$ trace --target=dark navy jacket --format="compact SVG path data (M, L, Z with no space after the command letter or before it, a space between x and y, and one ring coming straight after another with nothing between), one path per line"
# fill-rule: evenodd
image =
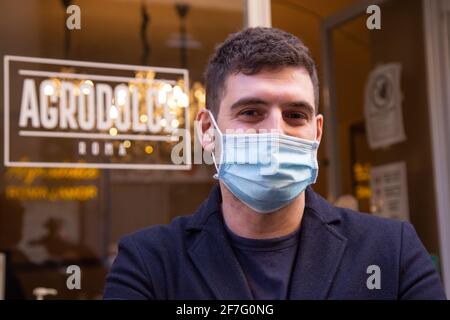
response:
M300 239L296 264L291 280L290 299L446 299L439 277L429 256L410 223L380 218L332 206L308 187L306 191L306 207L301 226ZM220 188L215 186L209 196L193 216L176 218L168 225L154 226L125 237L120 241L118 255L108 276L104 295L104 299L251 299L252 295L242 270L230 244L222 216ZM367 287L368 278L376 272L367 268L373 265L379 266L380 289ZM373 276L368 282L373 283Z

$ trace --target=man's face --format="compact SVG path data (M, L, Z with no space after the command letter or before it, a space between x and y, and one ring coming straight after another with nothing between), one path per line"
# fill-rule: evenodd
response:
M229 75L225 84L225 90L217 119L220 130L225 133L229 130L241 129L245 130L249 129L268 132L276 130L280 133L310 140L321 140L323 120L322 115L315 115L314 91L311 79L306 69L302 67L285 67L277 70L264 70L254 75L246 75L241 73Z

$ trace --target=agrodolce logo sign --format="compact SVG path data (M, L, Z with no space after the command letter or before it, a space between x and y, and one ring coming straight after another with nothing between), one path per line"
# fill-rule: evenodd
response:
M186 170L191 168L190 134L189 121L188 71L183 69L113 64L13 56L4 56L4 166L29 167L65 167L131 169L171 169ZM176 162L173 155L175 149L179 158Z

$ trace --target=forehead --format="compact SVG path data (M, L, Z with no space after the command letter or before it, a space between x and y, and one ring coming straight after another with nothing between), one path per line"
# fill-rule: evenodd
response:
M226 80L223 97L221 103L221 107L228 108L236 101L244 97L255 97L266 100L272 103L283 103L295 101L305 101L314 107L314 92L311 78L307 70L303 67L285 67L273 70L269 70L265 69L258 73L253 75L246 75L241 72L229 75Z

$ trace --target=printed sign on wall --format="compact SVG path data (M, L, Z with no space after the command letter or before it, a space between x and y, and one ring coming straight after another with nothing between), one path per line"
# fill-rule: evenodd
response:
M368 140L369 145L371 149L375 149L389 146L406 140L403 122L402 107L401 78L401 65L397 63L391 63L378 66L370 73L365 90L365 116Z
M371 169L371 187L372 193L371 204L372 208L371 211L379 216L407 221L409 220L409 215L408 192L407 181L406 162L397 162L395 163L373 167Z

